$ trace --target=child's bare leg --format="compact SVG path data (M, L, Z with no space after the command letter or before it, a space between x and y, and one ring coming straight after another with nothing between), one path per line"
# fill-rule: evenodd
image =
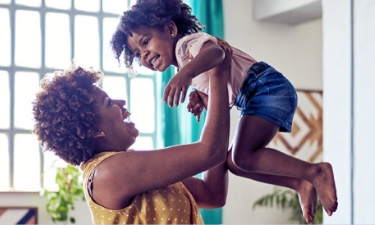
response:
M275 124L259 117L248 115L244 115L241 119L238 126L236 135L233 144L233 160L236 166L245 171L272 175L292 177L305 180L313 184L316 190L324 208L328 215L332 215L337 209L337 200L335 184L332 168L328 163L322 163L312 164L288 155L276 150L264 147L264 143L268 143L273 138L279 127Z
M241 170L235 165L232 160L231 153L229 153L227 161L228 169L235 175L261 182L270 184L280 186L286 187L294 190L298 193L301 207L305 221L308 223L312 223L315 217L317 205L317 194L315 189L312 184L306 181L300 179L289 177L272 175L256 173L249 172Z

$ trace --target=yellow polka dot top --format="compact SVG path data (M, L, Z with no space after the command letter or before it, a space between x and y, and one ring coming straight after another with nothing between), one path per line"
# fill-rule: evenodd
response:
M83 164L81 168L83 171L83 186L85 195L91 214L92 220L94 224L204 224L196 203L193 197L183 184L181 181L174 184L164 187L147 191L139 194L134 197L131 203L128 207L118 210L111 210L95 203L88 193L88 182L90 178L90 174L94 171L95 167L103 160L120 152L106 152L98 154L92 159Z

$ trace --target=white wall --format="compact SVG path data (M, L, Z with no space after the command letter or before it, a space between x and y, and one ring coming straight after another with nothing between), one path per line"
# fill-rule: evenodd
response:
M296 89L322 90L322 20L320 19L307 23L296 26L292 26L262 22L257 22L252 19L252 1L248 0L223 0L224 5L225 33L225 40L234 46L246 52L254 57L258 60L267 62L272 65L285 75L295 85ZM223 210L223 223L228 224L273 224L277 223L281 224L292 223L288 220L290 213L275 209L257 208L254 212L252 209L253 202L264 195L272 192L273 186L256 182L233 176L230 176L229 187L229 192L226 205ZM231 113L231 135L233 136L238 120L238 111L234 108Z
M374 135L373 128L375 124L374 112L375 108L375 70L374 66L375 58L375 14L375 0L323 0L323 12L324 52L323 65L325 102L324 107L325 112L324 119L324 157L330 160L334 166L339 202L339 207L335 217L326 217L325 221L330 224L375 224L374 214L375 210L375 181L373 173L375 170L373 144L372 140Z
M276 0L253 0L253 16L256 20L265 21L276 23L282 23L291 25L295 25L318 19L322 17L322 13L321 0L284 0L280 1Z
M375 1L371 0L354 1L354 82L354 153L354 193L354 224L375 224L374 211L375 213L375 166L374 161L375 155L373 139L374 135L375 119L374 115L375 109L375 70L374 66L375 62Z
M349 224L351 221L351 177L350 154L352 141L351 138L351 91L351 71L352 67L351 62L351 31L350 0L328 0L323 2L323 34L324 41L323 50L323 60L324 86L323 84L324 98L323 104L324 112L323 142L324 154L324 158L328 161L332 163L334 169L339 205L338 210L333 217L325 217L324 220L327 224L335 223Z

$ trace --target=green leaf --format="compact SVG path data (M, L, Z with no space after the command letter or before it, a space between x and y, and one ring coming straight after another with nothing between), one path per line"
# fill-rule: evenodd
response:
M302 211L300 207L299 200L297 193L288 189L285 189L275 186L273 192L262 197L257 200L253 204L253 210L257 207L267 207L269 206L274 207L273 203L275 203L276 207L281 207L282 209L289 208L291 209L291 213L290 220L296 221L300 224L306 224L306 223L303 217ZM323 209L320 201L318 201L317 211L315 217L314 224L323 224Z
M68 217L70 211L70 210L74 210L74 204L78 198L82 198L82 200L85 200L82 183L80 180L81 172L78 167L68 165L64 168L56 168L56 172L55 181L58 186L59 191L55 192L49 192L43 189L40 193L40 195L46 197L48 200L46 207L47 211L50 215L53 221L54 222L58 221L63 222L67 222L69 218L71 223L75 223L75 218L72 217Z

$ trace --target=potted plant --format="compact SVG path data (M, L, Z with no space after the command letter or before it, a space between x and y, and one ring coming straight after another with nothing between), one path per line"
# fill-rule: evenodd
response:
M304 220L302 210L300 206L298 194L290 189L285 189L275 186L273 192L262 197L253 203L253 210L257 207L275 207L283 209L287 208L291 208L292 214L290 220L299 222L301 224L306 224L306 221ZM313 224L322 224L323 220L323 214L322 216L323 211L322 206L320 200L318 200L317 210Z
M78 167L68 165L65 167L56 167L56 174L55 181L58 187L58 191L52 191L42 190L41 195L47 198L48 202L45 208L52 218L53 222L61 222L65 223L69 220L70 223L75 223L75 218L70 216L69 215L70 210L74 210L74 203L79 199L85 200L82 184L80 179L81 173Z

